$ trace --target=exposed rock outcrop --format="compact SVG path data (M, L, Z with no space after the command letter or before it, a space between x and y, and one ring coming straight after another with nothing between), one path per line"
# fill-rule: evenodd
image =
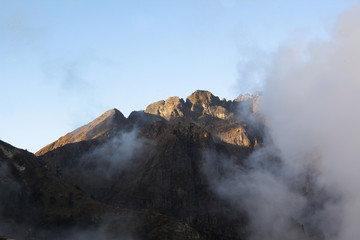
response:
M248 122L252 124L254 123L253 119L250 119L252 114L256 114L258 110L258 106L260 99L260 94L249 95L249 94L239 96L233 101L227 101L224 99L221 100L208 91L198 90L187 97L186 102L182 99L175 97L168 98L166 101L159 101L150 105L146 108L145 113L161 117L167 120L171 120L179 118L183 118L198 123L215 136L219 137L220 140L233 145L253 148L262 138L256 137L254 135L260 136L259 131L248 132L249 127L247 127L244 123Z
M260 96L259 94L253 95L241 95L233 101L227 101L224 99L220 99L212 94L210 91L198 90L187 97L186 101L178 97L171 97L166 100L162 100L149 105L144 112L162 117L167 120L171 120L176 118L183 117L195 119L205 116L209 116L225 120L226 119L232 119L238 115L240 111L246 111L246 114L251 113L257 113Z
M233 116L233 114L229 112L227 108L226 108L229 103L224 100L221 101L218 97L215 96L211 93L209 91L197 90L189 96L188 97L186 101L187 105L190 107L190 111L196 116L194 117L200 117L204 115L207 115L222 119L227 119Z
M166 119L166 120L170 120L179 117L183 117L187 115L189 110L185 104L183 99L181 99L178 97L169 97L166 101L162 100L149 105L146 109L145 112L151 114L158 115Z

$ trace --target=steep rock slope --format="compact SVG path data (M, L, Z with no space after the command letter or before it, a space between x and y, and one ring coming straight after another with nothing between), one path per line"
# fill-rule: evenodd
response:
M70 143L72 143L89 140L108 135L115 131L115 132L122 128L126 125L127 121L121 112L116 109L112 109L107 111L99 117L93 121L71 132L60 138L56 141L46 146L34 154L38 156Z

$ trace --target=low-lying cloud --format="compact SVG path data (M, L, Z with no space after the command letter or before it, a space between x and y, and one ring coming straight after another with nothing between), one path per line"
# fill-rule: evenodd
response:
M147 140L138 136L138 131L135 127L133 130L129 131L122 132L108 141L98 146L89 152L83 155L79 160L81 164L89 165L93 165L95 167L91 170L91 174L94 173L103 177L111 177L116 174L118 174L122 171L127 169L134 159L142 154L144 147L148 142Z

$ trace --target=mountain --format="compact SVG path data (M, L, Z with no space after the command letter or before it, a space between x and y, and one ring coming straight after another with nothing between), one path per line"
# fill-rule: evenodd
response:
M61 232L59 239L69 233L71 227L81 228L87 234L94 231L104 239L122 239L126 237L138 239L248 239L247 214L234 214L231 204L215 194L210 183L209 173L205 171L206 160L204 156L209 153L233 159L235 164L241 167L246 157L262 144L262 138L265 127L257 111L260 95L241 96L232 101L222 100L207 91L197 90L184 100L178 97L173 97L150 104L145 110L132 112L127 119L116 109L109 110L93 121L69 133L38 151L35 155L12 147L4 143L0 144L0 160L11 166L17 177L14 181L25 189L21 191L21 200L10 214L0 212L1 216L16 222L22 216L28 216L37 220L30 219L20 223L42 233L46 227L51 232ZM220 176L224 170L222 162L215 162L211 170ZM11 231L4 232L0 227L0 235L14 236ZM33 213L26 213L27 209L41 209ZM56 223L63 223L65 227L60 229ZM39 232L34 239L41 239Z

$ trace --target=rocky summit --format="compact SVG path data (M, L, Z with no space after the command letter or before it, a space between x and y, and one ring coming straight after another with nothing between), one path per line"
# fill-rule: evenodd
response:
M195 119L200 117L209 116L221 119L227 119L234 118L234 114L241 110L240 107L246 108L244 103L248 104L248 100L249 101L253 100L252 95L245 99L243 96L240 96L233 101L227 101L224 99L221 100L208 91L199 90L194 92L194 93L187 97L186 101L177 97L171 97L166 100L162 100L155 103L151 104L146 108L145 112L151 114L157 115L169 120L180 117L185 117ZM257 105L258 104L255 99L253 104ZM256 112L255 108L253 108L251 112Z
M17 239L239 239L244 240L249 239L248 218L245 212L235 212L232 205L217 194L212 185L212 176L221 176L225 166L218 160L213 161L209 169L208 156L219 156L230 159L241 169L247 157L262 143L265 126L257 111L260 95L244 95L229 101L220 98L207 91L197 90L185 99L173 97L150 104L144 111L134 111L126 119L118 109L109 110L93 121L67 134L33 154L16 148L4 142L0 143L0 236Z

